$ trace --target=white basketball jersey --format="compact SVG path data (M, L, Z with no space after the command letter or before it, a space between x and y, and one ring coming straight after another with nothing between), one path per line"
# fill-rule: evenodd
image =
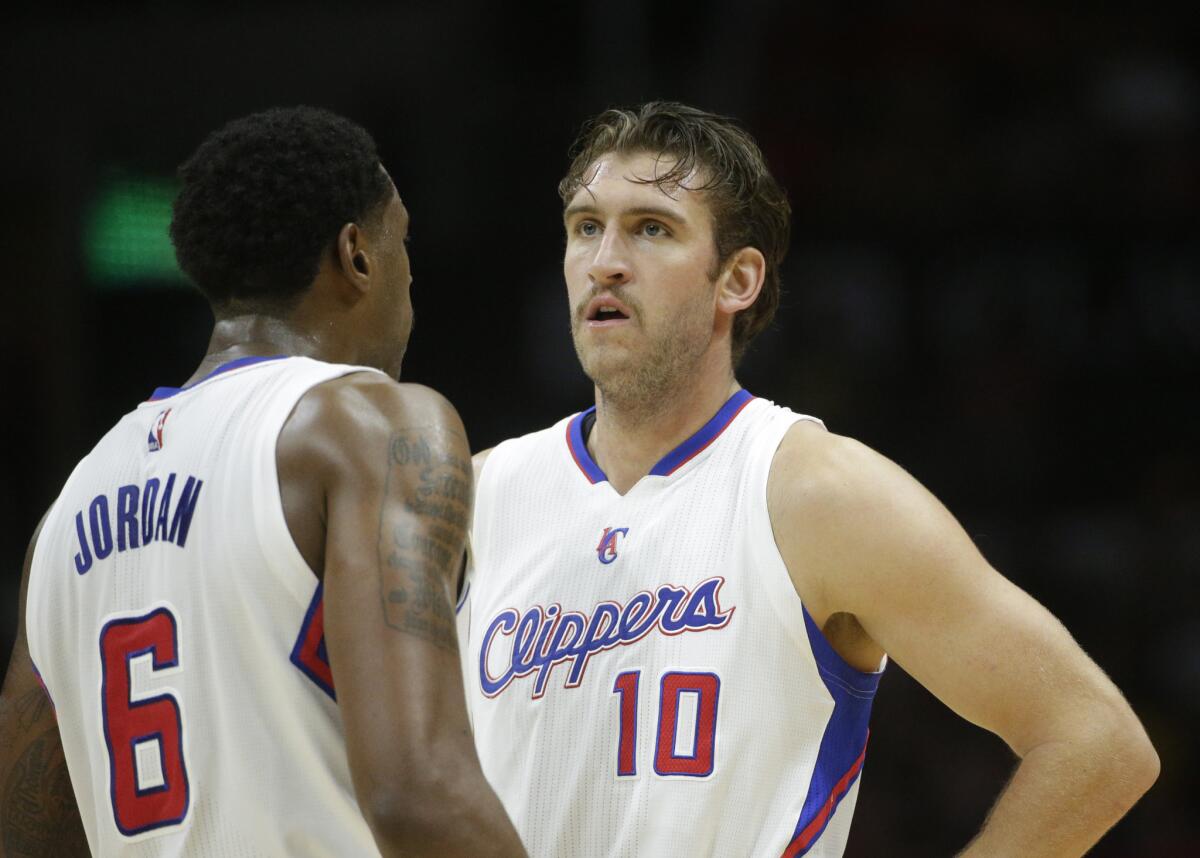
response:
M740 391L703 427L621 497L588 454L585 441L595 409L534 434L503 443L490 452L478 484L472 539L475 565L459 615L469 706L482 765L533 856L838 856L844 850L865 752L869 709L880 675L855 671L834 652L803 608L774 541L765 491L772 458L788 428L803 417Z
M36 545L28 593L26 623L31 656L54 703L70 775L91 849L99 856L321 856L378 855L373 838L356 804L324 641L321 587L291 538L282 507L276 468L276 442L282 426L302 395L316 384L363 368L281 357L234 360L190 388L162 388L119 422L77 466L48 515Z

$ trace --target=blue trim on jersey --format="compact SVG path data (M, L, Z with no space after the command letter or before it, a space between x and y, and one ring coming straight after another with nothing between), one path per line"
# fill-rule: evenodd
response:
M569 448L576 463L584 473L592 484L600 482L607 482L607 477L594 461L588 451L583 433L583 426L589 416L597 410L594 406L578 414L569 422L567 433L567 437Z
M715 440L750 401L755 397L743 388L734 393L710 420L689 438L661 459L650 471L650 475L665 476L669 475L698 454Z
M51 703L52 707L56 712L56 706L42 675L36 664L30 655L29 659L31 668L38 683Z
M800 817L794 829L793 838L803 832L824 812L825 817L818 831L809 835L806 848L794 854L802 855L809 851L833 816L837 805L858 777L858 771L838 789L839 783L854 768L863 754L867 740L870 710L882 673L864 673L853 668L833 649L806 609L803 608L805 627L820 677L834 700L834 707L820 744L817 759Z
M249 356L229 361L219 366L207 375L195 382L180 388L166 387L159 387L155 389L151 396L147 401L152 402L163 400L184 391L189 390L207 381L220 374L249 365L289 357L289 355L274 355L272 356Z
M756 397L744 389L739 389L724 404L713 417L691 436L659 460L648 473L654 476L669 476L713 443L732 422L745 406ZM607 482L607 477L592 458L587 448L583 428L589 416L596 411L594 406L572 418L567 427L567 438L570 451L577 464L591 483Z
M314 648L309 640L317 611L323 605L323 581L318 584L308 607L290 656L290 661L333 701L337 700L336 691L333 685L315 669L316 665L310 664L308 654L310 650L327 670L329 663L322 623L321 637Z

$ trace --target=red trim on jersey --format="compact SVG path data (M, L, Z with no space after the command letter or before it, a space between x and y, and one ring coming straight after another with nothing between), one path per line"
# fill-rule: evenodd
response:
M30 657L29 663L34 676L38 684L50 702L57 721L57 713L53 698L39 670Z
M755 397L744 389L738 389L707 422L688 438L665 455L649 470L648 475L661 477L670 476L705 450L723 433L740 413ZM567 423L566 440L573 459L591 484L607 481L607 477L594 460L587 449L583 428L584 421L597 410L593 407L577 415Z
M331 669L324 648L323 597L323 582L316 588L289 659L332 699L336 701L336 693Z
M851 767L835 785L821 809L810 823L794 837L783 853L782 858L794 858L803 854L823 830L829 817L848 790L864 764L866 749L866 745Z
M671 475L706 449L722 434L746 406L757 397L747 394L745 399L728 417L725 421L700 447L686 455L687 456L674 464L662 474L666 476ZM739 390L735 397L746 392ZM711 431L707 426L701 432Z
M566 439L569 450L576 465L588 480L590 484L595 484L600 481L593 477L577 452L573 436L578 424L589 413L585 411L579 414L568 423L566 429ZM580 431L579 439L579 443L583 445L582 434ZM593 465L598 472L598 467Z

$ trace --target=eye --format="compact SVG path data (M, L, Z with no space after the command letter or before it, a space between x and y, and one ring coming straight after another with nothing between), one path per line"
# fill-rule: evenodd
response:
M665 228L662 224L651 221L642 225L642 232L649 237L658 237L668 234Z
M592 237L597 235L599 231L599 226L595 221L585 220L579 223L577 227L577 232L581 235L587 237Z

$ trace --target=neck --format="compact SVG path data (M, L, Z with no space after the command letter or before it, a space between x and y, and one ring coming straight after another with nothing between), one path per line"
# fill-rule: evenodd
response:
M215 323L206 354L200 365L186 384L190 384L204 377L217 367L230 361L249 356L272 356L276 355L303 356L338 362L340 350L328 335L323 336L319 330L309 330L291 320L252 313L221 318Z
M596 388L596 421L587 443L591 455L617 493L625 494L667 454L701 428L740 387L726 356L724 363L705 362L709 364L669 387L670 392L645 401L623 401Z

